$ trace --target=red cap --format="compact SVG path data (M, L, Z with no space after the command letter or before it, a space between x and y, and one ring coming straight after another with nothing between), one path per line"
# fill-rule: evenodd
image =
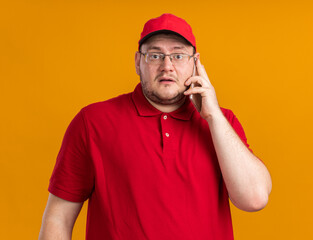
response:
M167 14L164 14L159 17L151 19L145 23L139 42L139 46L138 48L140 49L141 44L150 37L158 33L171 32L175 33L181 36L185 39L196 49L196 41L194 35L193 35L191 26L183 19L176 16L175 15L166 13Z

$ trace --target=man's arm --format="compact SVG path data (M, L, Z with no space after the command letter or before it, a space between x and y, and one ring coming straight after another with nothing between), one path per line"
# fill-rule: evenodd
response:
M220 109L216 96L214 88L210 82L204 68L197 59L197 66L198 76L191 77L185 82L188 86L192 83L199 87L190 88L185 93L186 95L195 94L201 94L202 100L202 106L200 114L208 123L210 128L211 133L215 149L223 177L225 183L231 200L236 207L246 211L257 211L265 207L268 201L268 197L271 191L272 184L270 175L265 165L246 147L227 120Z
M46 208L43 216L41 228L39 236L39 240L70 240L72 236L72 232L74 224L79 213L83 205L83 202L79 202L79 203L67 201L52 194L50 194L48 200Z
M271 190L271 177L266 167L244 144L224 116L222 112L220 112L211 117L208 121L215 149L224 180L231 200L236 207L246 211L257 211L265 207L268 201L268 197Z

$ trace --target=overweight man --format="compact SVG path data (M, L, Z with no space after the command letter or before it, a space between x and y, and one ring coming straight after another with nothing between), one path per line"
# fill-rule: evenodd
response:
M164 14L157 18L151 19L144 25L139 42L138 50L135 54L135 69L141 80L134 91L103 102L95 103L83 108L71 122L65 134L50 181L49 188L50 194L44 214L39 239L71 239L72 231L76 219L84 202L88 200L86 240L232 240L233 236L229 198L236 207L245 211L258 211L266 206L271 189L271 177L265 165L249 149L243 128L232 111L220 107L213 87L200 60L200 55L197 51L195 38L189 24L184 20L171 14Z

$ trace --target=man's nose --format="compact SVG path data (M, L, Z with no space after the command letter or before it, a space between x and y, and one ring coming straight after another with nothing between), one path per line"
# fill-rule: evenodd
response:
M164 71L173 71L174 69L173 64L171 60L171 57L169 56L165 56L161 65L160 66L161 70Z

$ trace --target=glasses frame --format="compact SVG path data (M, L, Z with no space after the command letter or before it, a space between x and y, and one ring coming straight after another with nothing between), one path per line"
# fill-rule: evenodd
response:
M189 62L190 60L190 59L194 57L195 54L191 55L190 55L186 53L177 53L167 54L156 52L148 52L144 53L140 51L139 52L142 56L143 54L146 63L149 64L149 63L147 59L147 55L150 54L157 54L161 55L162 62L164 62L165 57L167 56L169 57L172 64L176 64L172 62L173 58L173 55L177 55L178 54L190 57L188 59ZM156 65L159 63L155 63Z

